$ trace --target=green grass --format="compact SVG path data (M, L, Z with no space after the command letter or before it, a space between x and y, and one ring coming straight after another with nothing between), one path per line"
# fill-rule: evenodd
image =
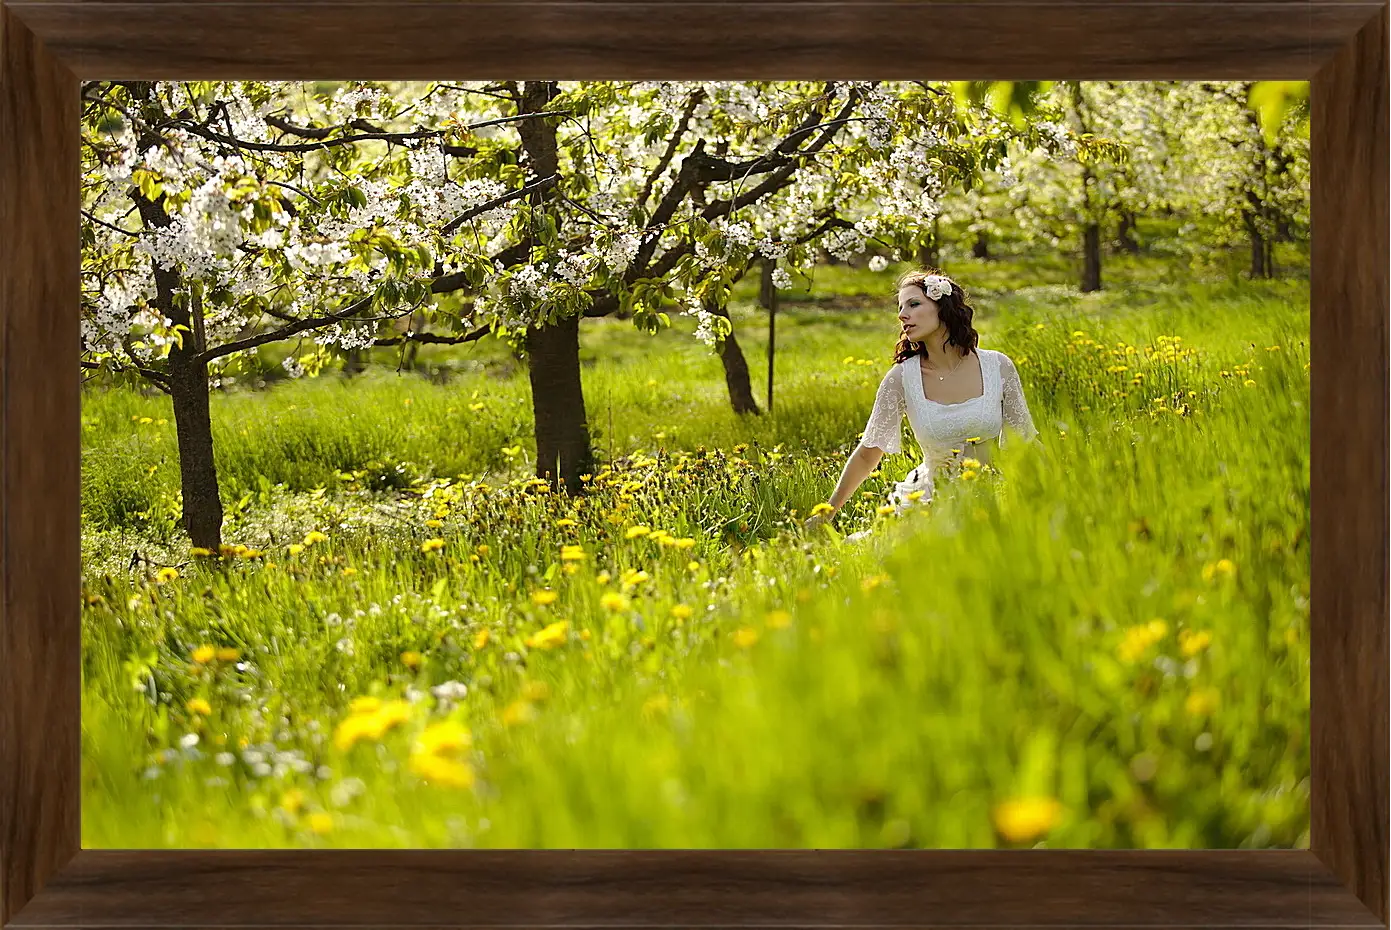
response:
M254 552L224 559L192 557L177 531L177 449L167 399L118 390L89 393L84 404L84 846L465 846L576 847L1287 847L1308 845L1308 279L1256 283L1194 274L1168 257L1111 261L1116 287L1088 297L1069 289L1066 263L1019 258L950 264L976 302L982 344L1015 358L1043 444L996 450L997 473L942 484L930 510L893 518L876 513L889 484L915 464L910 454L889 457L837 520L840 532L873 527L865 541L798 531L801 519L830 492L866 418L894 340L893 274L839 266L818 269L814 294L787 294L778 322L776 403L771 415L741 419L730 412L718 359L689 337L690 325L649 338L619 320L585 322L585 397L603 467L585 498L556 497L529 484L530 414L524 372L493 344L420 354L424 366L455 365L434 381L377 364L351 382L333 375L214 396L215 452L229 514L224 539ZM761 404L766 375L766 325L741 290L732 313ZM412 757L414 740L447 720L468 729L470 746ZM406 700L399 719L352 713L350 703L363 695ZM351 719L383 729L341 750L333 737ZM177 579L127 569L132 551L180 570ZM450 681L468 687L454 707L438 706L429 689ZM201 645L237 649L237 660L193 661ZM626 532L636 525L670 532L667 542ZM583 561L561 562L562 545L581 546ZM1024 800L1011 830L1002 804Z

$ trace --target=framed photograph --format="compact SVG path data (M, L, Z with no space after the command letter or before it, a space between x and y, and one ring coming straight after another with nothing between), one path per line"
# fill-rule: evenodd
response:
M981 926L1387 927L1391 886L1388 423L1389 22L1387 3L806 0L433 1L4 0L0 24L0 926L838 927Z

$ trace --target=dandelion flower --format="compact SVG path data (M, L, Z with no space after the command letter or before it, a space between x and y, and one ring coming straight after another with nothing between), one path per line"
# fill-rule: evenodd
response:
M835 508L827 502L822 502L817 504L812 508L811 513L812 516L817 516L833 512Z
M683 621L690 618L694 612L693 608L685 604L677 604L672 607L670 612L672 616L679 621Z
M774 610L768 615L767 624L771 629L781 629L790 626L792 620L792 616L787 610Z
M202 698L193 698L187 702L186 707L190 712L204 716L210 716L212 712L212 708L208 701Z
M193 661L199 664L208 664L216 657L216 649L210 645L202 645L193 651L192 655Z
M569 621L562 620L551 624L526 639L526 645L531 648L548 649L563 645L566 641L567 635L570 625Z
M414 651L406 651L401 654L401 659L402 663L412 670L416 670L421 666L423 659L421 653Z
M443 548L445 544L443 539L439 538L432 538L422 543L420 547L420 552L426 552L437 551Z
M171 567L160 568L156 575L157 582L161 584L171 582L179 577L178 569Z
M1025 797L1001 802L994 810L994 822L997 830L1008 842L1019 843L1032 841L1050 831L1059 821L1062 810L1061 805L1056 799L1045 797Z
M630 607L630 600L625 595L615 592L608 592L600 597L600 605L607 610L615 612L626 610Z
M1184 629L1179 635L1180 647L1182 653L1186 658L1190 658L1200 653L1208 647L1213 639L1210 631L1196 632Z
M478 631L474 636L473 643L475 649L481 649L488 643L490 636L490 631L486 628Z
M646 536L652 532L650 527L638 525L629 528L624 535L626 539L631 540Z
M558 592L551 590L539 590L532 593L531 598L532 603L537 606L547 606L554 603L559 597Z
M471 766L462 761L430 754L416 754L411 756L408 764L412 772L428 782L445 787L467 789L475 784L475 775Z
M309 815L307 822L309 829L314 833L320 835L326 834L332 831L334 827L334 817L328 812L319 811Z
M325 534L319 531L311 531L303 538L303 545L307 547L316 543L325 541L329 538Z
M734 632L732 637L735 644L741 648L748 648L755 644L759 638L759 633L751 628L746 627L738 629Z

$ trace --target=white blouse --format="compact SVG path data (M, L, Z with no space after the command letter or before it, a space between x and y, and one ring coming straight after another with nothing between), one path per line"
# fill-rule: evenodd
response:
M1016 366L1008 356L996 350L979 349L984 393L960 403L944 404L926 398L919 358L915 356L894 365L883 378L860 445L879 448L890 454L901 452L902 419L906 415L924 455L923 464L929 471L968 455L985 464L990 460L985 441L998 438L1003 447L1005 424L1028 440L1037 435L1022 389Z

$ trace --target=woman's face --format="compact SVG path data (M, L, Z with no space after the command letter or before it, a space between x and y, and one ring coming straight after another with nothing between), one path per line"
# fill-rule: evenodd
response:
M937 303L926 296L922 288L917 285L906 285L898 292L899 319L906 337L912 341L923 341L940 326Z

